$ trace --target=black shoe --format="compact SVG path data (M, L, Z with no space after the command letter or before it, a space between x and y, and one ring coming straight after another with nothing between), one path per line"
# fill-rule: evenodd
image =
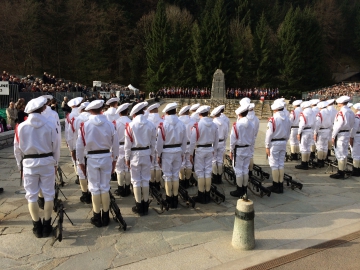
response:
M77 175L76 177L78 178L75 180L75 184L80 185L79 176Z
M298 169L304 170L308 170L308 162L304 162L302 161L300 165L296 165L295 168Z
M124 186L119 186L118 184L118 187L114 192L115 195L119 196L124 197L123 194L124 196L125 190Z
M337 179L344 179L345 175L344 171L337 170L339 171L335 174L330 175L330 178Z
M210 198L211 200L210 195L210 191L205 191L205 204L210 203Z
M151 182L150 180L149 185L150 188L155 186L155 182Z
M40 209L44 209L44 205L45 201L44 203L44 197L38 197L37 201Z
M319 168L321 168L325 167L325 163L324 160L318 160L317 164Z
M189 179L185 179L184 182L184 188L186 189L190 187L190 180Z
M219 174L217 175L218 179L218 184L222 184L223 183L222 180L222 175Z
M283 182L279 182L281 183L278 183L279 191L279 193L283 193Z
M0 190L0 194L3 193L4 190L1 186Z
M217 175L216 176L213 172L212 174L211 181L212 184L218 184L218 180Z
M252 171L249 170L249 177L252 177L253 174Z
M294 161L298 160L298 154L296 153L291 153L291 160L296 160Z
M247 195L247 186L242 186L242 189L243 193L242 197L246 195Z
M97 213L93 212L93 217L91 219L91 224L92 224L99 228L102 227L101 213Z
M137 214L141 215L140 216L144 214L144 210L142 204L142 202L138 203L136 201L136 205L133 207L132 208L133 213Z
M144 215L148 215L149 204L149 200L147 201L142 200L141 204L142 202L143 213Z
M271 192L279 194L281 193L280 188L280 183L274 182L273 181L273 186L270 186L269 189Z
M203 204L205 202L203 202L205 198L205 196L204 192L202 192L198 191L198 195L194 197L194 199L195 201Z
M50 236L51 232L52 234L53 229L51 223L51 217L50 219L45 221L45 219L43 219L43 233L42 231L43 237L47 237Z
M172 201L172 207L170 208L177 209L178 205L178 195L175 196L174 194Z
M166 201L169 206L169 208L172 208L173 202L173 197L171 196L167 196L166 194Z
M102 222L102 226L108 226L110 221L109 214L109 210L106 212L105 213L102 209L102 214L101 218Z
M126 197L132 194L131 193L130 185L126 185L125 183L125 196L123 197Z
M160 186L161 186L160 182L156 182L155 181L154 186L159 192L161 190Z
M111 175L111 181L117 181L117 173L116 172L112 174Z
M243 191L242 187L237 186L237 189L235 191L231 191L230 194L232 196L238 198L242 197L244 195L244 191Z
M310 158L315 159L316 158L315 153L316 152L311 152L310 154Z
M34 220L33 223L33 234L38 238L42 238L43 236L43 227L40 217L39 220L35 222Z
M91 193L87 192L82 192L82 196L80 197L80 201L86 204L91 204L92 200L91 199Z

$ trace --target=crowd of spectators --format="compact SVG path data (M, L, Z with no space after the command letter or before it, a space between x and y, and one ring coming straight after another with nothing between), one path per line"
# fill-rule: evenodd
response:
M159 90L158 91L156 95L157 96L161 98L210 98L211 94L211 92L209 88L198 88L200 87L192 88L171 87L167 88L163 88Z
M360 94L360 87L359 83L340 83L342 84L338 84L327 87L314 91L308 92L306 100L317 98L331 99L344 95L346 95L350 97L356 96Z
M279 98L279 89L277 88L275 89L271 88L248 88L250 89L233 88L229 89L229 87L226 92L226 97L229 99L241 99L245 97L247 97L251 99L259 99L263 97L265 101L266 100L274 100L278 98Z

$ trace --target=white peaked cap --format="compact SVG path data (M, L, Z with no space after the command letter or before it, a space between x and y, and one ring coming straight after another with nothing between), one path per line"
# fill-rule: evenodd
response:
M277 110L283 108L284 108L284 101L280 99L276 100L275 101L271 106L271 110Z
M217 107L213 109L213 110L210 115L210 116L214 116L220 113L223 108L224 110L225 106L226 105L221 105Z
M200 106L200 104L198 103L196 104L195 104L190 107L190 111L196 111Z
M77 106L82 102L83 98L82 97L79 97L71 99L68 103L68 106L73 107L73 106Z
M92 109L97 109L102 107L104 103L104 100L95 100L91 102L85 109L87 111L91 110Z
M48 99L52 100L53 98L53 96L51 95L44 95L42 96L46 99Z
M350 101L350 97L346 96L343 96L339 97L337 100L336 98L336 103L340 104L345 103Z
M160 107L160 104L158 103L157 103L150 105L147 109L147 111L151 112L150 111L152 110Z
M349 102L347 105L347 107L351 108L353 105L354 104Z
M141 110L146 107L147 103L143 102L136 104L132 109L130 113L130 116L134 116L133 115Z
M249 108L249 104L245 104L239 107L239 108L235 110L236 115L239 115L244 112L248 110Z
M176 103L170 103L166 105L162 112L165 113L169 111L177 108L178 104Z
M327 107L328 106L328 102L326 101L321 101L323 102L319 102L317 105L317 107L321 109Z
M249 110L251 110L255 108L255 104L254 103L250 103L249 106Z
M188 111L189 111L191 106L189 105L187 105L182 108L181 109L178 114L179 115L181 115Z
M28 102L25 108L25 113L30 113L36 110L41 108L47 103L47 99L42 96L33 99Z
M242 107L242 105L250 104L251 102L251 100L247 97L243 98L239 101L239 103Z
M301 108L305 109L306 108L310 107L311 106L311 102L310 101L306 101L301 103Z
M196 113L200 114L202 113L209 112L210 110L210 106L204 105L202 106L200 106L196 111Z
M312 99L311 101L310 99L311 105L316 105L321 101L318 99Z
M85 108L91 103L89 102L85 102L81 104L78 109L80 111Z
M357 103L353 105L353 108L357 110L360 110L360 103Z
M106 103L106 105L110 105L110 103L117 102L119 102L119 98L117 97L113 98L110 98Z
M304 101L300 100L295 100L293 103L294 106L298 106Z
M118 114L123 111L127 109L128 109L128 108L130 105L130 103L123 103L125 104L121 104L120 107L119 105L116 111L116 114Z

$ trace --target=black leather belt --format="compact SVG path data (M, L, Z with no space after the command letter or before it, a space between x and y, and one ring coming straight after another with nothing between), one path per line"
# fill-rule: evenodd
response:
M356 134L360 134L360 130L359 132L356 132Z
M53 153L51 152L52 153L38 154L24 155L23 159L36 158L43 158L51 156L53 156Z
M181 144L174 144L170 145L164 145L163 149L164 147L164 149L167 148L175 148L180 147L183 145Z
M111 151L109 150L96 150L92 151L88 151L87 155L88 154L101 154L108 153Z
M119 142L119 145L124 145L124 142Z
M187 142L187 145L190 145L190 142Z
M306 130L311 129L311 127L306 127L302 130Z
M242 148L249 147L249 145L235 145L235 148Z
M270 140L273 142L274 141L286 141L286 139L284 138L280 138L278 139L274 139Z
M337 133L349 132L349 130L341 130Z
M203 145L197 145L198 148L201 147L203 148L212 147L212 144L205 144Z
M320 128L320 130L324 130L329 128Z
M220 139L219 142L223 142L224 140L225 139Z
M146 147L137 147L131 148L131 151L136 151L147 150L151 148L148 146Z
M291 126L291 128L299 128L299 126Z

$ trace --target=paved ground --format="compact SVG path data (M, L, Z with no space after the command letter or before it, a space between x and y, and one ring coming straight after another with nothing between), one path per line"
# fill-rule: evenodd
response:
M205 269L209 268L230 269L238 269L248 267L360 230L359 177L340 181L330 179L323 168L319 170L299 171L294 169L295 162L286 163L286 172L305 185L302 191L285 188L283 195L273 194L269 197L259 198L249 192L249 196L254 202L255 211L256 247L253 251L240 251L232 248L231 243L236 199L229 196L229 191L235 188L226 183L222 187L226 195L226 202L221 204L196 205L196 210L183 207L159 215L152 209L147 217L139 217L130 212L135 200L131 197L117 200L128 226L127 232L119 231L113 221L108 228L95 228L88 222L92 214L90 206L79 203L81 193L78 185L74 184L75 177L68 152L63 143L62 150L61 166L68 178L68 184L62 189L68 199L65 203L68 214L74 222L74 227L65 218L64 225L64 238L61 243L57 242L54 246L50 246L51 238L37 239L31 233L32 224L24 195L18 195L14 193L19 189L19 174L16 169L12 148L0 149L0 185L6 189L0 197L0 269L117 269L121 267L128 269L141 269L145 268L156 269ZM264 133L266 129L266 122L261 122L259 135L256 142L255 163L269 171L264 152ZM190 189L188 193L195 194L196 189ZM114 189L117 183L111 182Z

